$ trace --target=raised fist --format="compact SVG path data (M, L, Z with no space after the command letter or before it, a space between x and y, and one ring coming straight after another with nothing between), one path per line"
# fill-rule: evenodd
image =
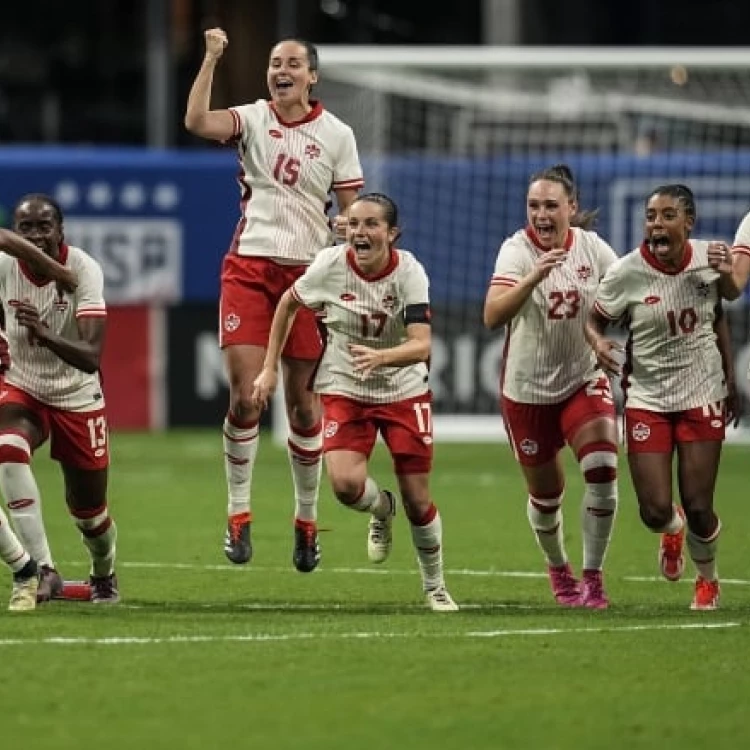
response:
M205 31L204 34L206 50L206 54L211 56L217 59L221 57L228 43L227 35L222 28L213 28Z

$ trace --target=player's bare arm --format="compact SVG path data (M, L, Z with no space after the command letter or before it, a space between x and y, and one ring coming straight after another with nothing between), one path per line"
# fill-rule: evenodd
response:
M220 27L204 31L205 45L205 54L200 68L189 93L184 123L187 130L193 134L204 138L223 142L229 140L234 134L235 120L228 109L210 110L211 93L215 68L229 42L225 33Z
M610 375L621 375L621 359L616 356L623 351L622 345L617 342L605 337L606 330L611 321L594 308L592 308L585 323L584 332L585 337L595 353L599 366Z
M745 253L733 252L727 243L718 241L709 243L707 250L709 265L720 274L719 281L719 290L722 297L728 300L733 300L740 296L750 278L750 257Z
M43 346L53 352L61 359L73 367L87 373L95 373L99 368L106 324L105 317L84 317L78 319L78 329L80 340L69 340L51 331L40 318L38 309L30 303L22 302L14 309L17 322L29 330L31 341L37 345Z
M74 292L78 285L78 280L76 275L72 270L61 264L35 245L12 231L0 227L0 250L11 256L27 264L35 274L56 281L64 292Z
M366 378L376 367L402 367L427 361L430 355L431 347L431 326L426 323L412 323L406 326L407 340L397 346L384 349L375 349L362 345L353 344L349 347L352 354L355 371Z
M717 307L714 329L716 336L717 346L720 352L727 390L726 405L726 423L737 427L741 415L740 400L737 388L734 367L734 360L731 343L731 336L727 318L720 303Z
M484 309L484 324L490 331L506 324L516 315L532 293L535 287L552 272L552 270L562 264L567 255L567 251L562 248L555 248L542 254L531 272L524 277L513 287L499 285L491 286L487 294Z
M274 393L278 383L278 370L282 352L290 332L295 316L301 305L293 296L289 289L282 296L274 314L262 370L254 382L252 401L258 407L266 406L268 400Z

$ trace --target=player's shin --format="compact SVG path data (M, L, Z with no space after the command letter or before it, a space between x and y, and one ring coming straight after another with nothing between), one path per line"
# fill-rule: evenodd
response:
M314 523L317 518L317 506L322 464L322 449L323 445L322 428L322 422L318 422L314 427L308 430L304 430L298 427L290 426L290 436L288 440L288 454L292 475L295 494L295 518L299 521Z
M444 579L442 549L442 524L440 515L436 506L431 503L419 520L410 522L411 534L416 553L423 584L425 591L444 587Z
M224 462L228 493L228 517L250 512L250 496L253 471L259 443L259 426L257 421L242 423L229 412L224 420L223 429Z
M71 514L82 536L83 543L89 551L92 563L91 575L97 577L103 577L111 575L114 571L116 551L117 529L115 524L108 511L108 506L105 504L93 510L84 510L70 509Z
M0 558L6 563L13 573L17 573L23 569L31 560L30 556L24 548L16 535L13 531L5 514L0 509Z
M527 516L533 532L549 566L555 568L565 565L568 559L564 548L563 533L563 522L561 510L562 492L545 495L538 493L534 496L529 495L527 506Z
M30 554L40 565L54 567L42 515L40 492L30 466L31 448L27 440L21 434L0 434L0 488L15 529L23 545Z
M601 570L607 552L616 513L618 497L617 486L617 450L614 444L603 442L586 446L578 455L585 482L585 489L581 509L581 517L583 537L583 571Z
M689 554L695 566L699 576L708 581L715 581L717 578L717 572L716 557L718 542L721 530L721 523L717 517L715 530L706 538L699 537L688 528L686 536L686 542Z

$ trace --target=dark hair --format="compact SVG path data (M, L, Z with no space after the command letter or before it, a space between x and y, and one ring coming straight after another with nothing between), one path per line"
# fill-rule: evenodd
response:
M358 196L354 202L362 202L364 201L377 204L383 209L383 213L389 228L398 227L398 208L395 202L388 196L382 193L374 192L363 194Z
M382 210L389 229L399 226L398 209L397 204L388 196L382 193L374 192L359 195L352 203L363 202L369 202L380 206ZM392 244L396 242L401 235L400 230L395 236Z
M561 185L569 200L579 203L579 191L571 168L565 164L557 164L539 171L532 175L529 184L542 180L555 182ZM600 209L584 210L579 209L570 220L571 226L590 229L595 225Z
M646 200L646 206L651 198L657 195L662 195L674 198L679 201L682 205L686 215L694 220L696 219L696 206L694 194L690 188L683 184L678 183L661 185L652 190Z
M295 37L290 37L278 41L274 46L286 42L292 42L300 45L305 48L309 69L313 71L317 72L319 68L319 54L316 46L312 43L303 39Z
M64 222L64 218L62 210L59 204L55 199L48 195L43 193L30 193L21 197L16 204L14 208L14 213L24 202L39 202L48 204L53 210L56 219L61 226Z

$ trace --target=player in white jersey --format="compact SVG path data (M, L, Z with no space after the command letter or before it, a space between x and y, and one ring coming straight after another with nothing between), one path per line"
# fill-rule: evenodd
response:
M697 215L693 194L685 185L671 184L655 188L646 201L644 243L612 266L601 282L586 330L601 365L613 374L621 370L612 353L618 346L603 336L609 322L624 320L629 332L626 361L622 369L629 468L639 504L641 519L648 529L662 534L659 555L662 574L669 580L679 580L685 566L682 552L686 522L688 549L698 571L692 609L713 609L718 605L719 589L715 558L721 524L713 509L714 491L725 432L727 381L734 379L727 326L720 313L719 274L709 263L708 242L689 239ZM672 456L677 451L678 492L683 509L673 503ZM724 327L724 336L717 338L718 327Z
M9 611L28 611L35 609L39 582L39 568L36 561L23 546L11 527L2 508L0 508L0 557L9 567L13 575L13 585L9 607ZM77 286L77 278L74 272L62 265L31 243L9 230L0 228L0 250L11 258L25 263L27 267L32 268L37 276L48 278L58 283L64 291L73 292ZM9 365L9 349L4 333L0 330L0 394L2 394L2 381Z
M431 345L430 313L427 275L412 253L393 247L399 233L396 203L383 194L373 193L358 198L349 209L348 244L322 250L308 269L282 297L275 315L263 370L255 382L254 398L260 408L276 388L279 357L296 313L304 306L320 315L326 331L325 349L311 387L322 396L324 415L324 449L327 471L336 497L349 508L371 514L368 538L368 554L371 562L382 563L390 553L395 502L391 493L380 488L368 474L368 462L379 431L391 454L405 513L409 521L428 605L435 611L454 611L458 608L446 589L443 574L441 517L428 492L433 449L431 406L427 366Z
M228 485L228 519L224 553L234 563L247 563L251 557L251 482L258 447L260 411L251 403L252 385L262 366L274 311L282 295L301 274L321 247L332 244L333 237L327 212L331 190L335 194L340 215L345 213L364 181L352 130L309 96L318 78L318 54L312 43L294 39L280 41L271 51L266 79L272 99L215 111L209 108L214 69L228 42L221 28L205 31L206 54L189 96L184 124L192 132L205 138L237 144L240 163L241 218L222 267L220 313L220 342L229 379L230 403L223 427L226 478ZM297 317L283 353L285 401L290 430L288 449L295 491L295 539L293 563L300 572L313 571L320 558L316 523L322 444L320 400L306 388L322 348L313 313L304 309Z
M501 406L506 429L528 488L527 516L545 558L553 593L559 605L603 610L609 603L603 585L602 570L617 506L617 438L614 402L608 378L598 367L584 336L584 321L600 280L617 255L596 233L586 230L596 213L579 211L577 188L570 168L562 164L533 175L527 193L527 226L502 243L484 307L484 322L490 330L506 325L505 352L501 375ZM566 442L574 452L582 470L586 490L582 499L583 564L582 581L573 574L564 545L561 508L566 481L559 455Z
M54 200L40 193L23 197L14 210L14 230L77 275L78 285L73 293L66 293L46 278L40 277L22 261L0 255L0 290L11 361L0 396L0 489L19 536L42 570L38 598L41 602L61 593L62 581L55 568L42 521L40 495L30 465L32 453L49 439L51 457L61 463L67 507L91 556L91 600L97 603L114 603L120 600L114 568L116 529L107 507L107 482L109 458L108 435L104 398L98 372L106 321L102 268L81 249L64 244L63 215Z

